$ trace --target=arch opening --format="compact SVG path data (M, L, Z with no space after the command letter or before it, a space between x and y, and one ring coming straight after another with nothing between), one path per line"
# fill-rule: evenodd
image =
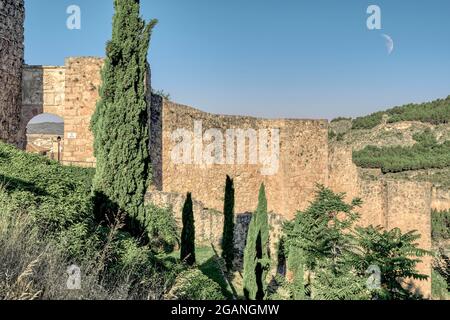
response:
M32 118L26 125L26 152L39 154L53 160L61 162L63 158L64 132L64 119L57 115L48 113L43 113Z

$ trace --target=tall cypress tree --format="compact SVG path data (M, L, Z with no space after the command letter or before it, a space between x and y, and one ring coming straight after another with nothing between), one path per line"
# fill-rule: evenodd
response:
M233 268L234 250L234 216L235 196L234 183L232 179L227 175L226 181L224 203L224 224L222 242L222 256L226 262L226 266L229 271Z
M91 121L91 128L94 135L94 151L97 161L97 166L93 186L96 193L109 201L117 208L128 213L133 219L144 213L144 197L151 178L149 152L149 102L147 98L150 80L149 66L147 62L147 57L152 29L158 21L154 20L147 24L140 16L140 0L114 0L115 12L113 22L112 39L107 43L106 52L106 57L102 71L102 85L100 91L100 97Z
M193 210L193 206L192 197L191 193L188 193L183 207L182 216L182 220L183 226L181 238L181 250L180 259L188 265L194 265L196 261L195 252L195 230Z
M251 220L248 232L246 246L244 252L244 294L248 300L261 300L265 297L267 289L266 277L270 267L269 242L269 231L267 207L267 202L264 184L262 184L259 192L258 207Z

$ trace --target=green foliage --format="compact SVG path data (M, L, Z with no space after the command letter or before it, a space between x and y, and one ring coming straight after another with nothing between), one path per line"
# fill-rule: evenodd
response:
M171 208L161 208L151 204L145 207L145 218L142 220L148 235L148 236L152 249L157 251L172 252L180 243L179 231L173 212Z
M349 117L338 117L333 119L332 118L331 123L342 121L350 121L353 119Z
M358 249L353 254L352 263L362 275L371 265L375 265L379 267L381 271L381 288L373 293L378 299L397 300L417 298L421 293L413 293L402 286L404 279L427 280L428 276L416 272L417 264L421 262L420 257L431 254L427 251L419 248L416 242L420 237L416 230L404 234L397 228L387 231L380 227L375 227L371 226L366 228L356 227L356 241L358 245Z
M152 94L159 96L166 100L170 100L171 96L170 93L166 92L163 90L153 90L152 88Z
M417 142L415 145L408 147L395 146L387 147L368 146L362 150L353 152L353 160L356 165L365 168L380 168L384 173L437 168L435 169L450 167L450 141L447 141L442 144L438 144L436 139L430 131L425 132L414 136Z
M49 160L38 155L28 154L20 151L11 146L0 143L0 183L4 185L5 192L0 200L5 208L11 212L27 210L32 216L42 232L51 233L65 230L75 224L82 223L91 225L93 220L92 213L91 184L93 169L87 169L61 166L56 162Z
M224 203L224 222L222 242L222 256L226 263L226 266L229 271L233 268L234 252L234 207L235 203L234 186L233 180L227 175L226 181Z
M330 129L328 132L328 139L331 140L332 140L337 136L334 130Z
M445 99L440 99L430 102L419 104L410 104L393 108L383 112L377 112L367 116L356 118L353 122L353 129L370 129L382 123L383 114L388 114L388 122L392 123L404 121L418 121L426 123L430 123L436 125L438 124L449 123L450 119L450 96Z
M183 207L182 216L182 220L183 226L181 238L181 245L180 260L191 266L195 264L196 260L195 253L195 230L193 209L192 194L188 193Z
M297 214L295 221L287 223L284 227L285 237L285 244L289 270L293 275L293 284L288 287L293 298L300 299L306 298L332 300L351 300L369 299L373 297L380 299L409 299L418 297L402 287L401 283L402 279L409 279L426 280L427 276L417 272L416 268L420 257L430 253L417 247L416 241L420 236L415 231L402 234L399 229L387 231L372 226L365 228L355 226L360 217L354 210L361 205L361 199L355 199L349 204L344 202L344 194L337 194L320 185L315 199L307 210ZM366 284L368 277L365 270L376 264L381 270L382 277L380 289L370 291ZM304 283L299 282L304 279Z
M247 300L262 300L265 298L267 291L267 286L266 279L268 271L270 267L269 242L269 232L267 206L267 202L264 184L262 184L259 193L257 210L253 215L249 226L246 245L244 252L244 273L243 277L244 287L244 293Z
M450 211L438 211L434 210L433 209L431 218L432 226L432 237L433 241L446 240L450 239Z
M353 247L352 237L349 231L353 224L360 216L353 210L362 203L358 198L350 204L346 204L343 200L344 194L336 194L323 186L319 185L315 200L305 212L298 212L295 221L286 224L284 230L286 237L285 243L288 257L288 266L294 280L297 284L294 289L293 296L299 299L305 298L305 291L314 299L328 299L332 297L336 299L348 299L363 296L363 288L358 280L353 282L356 287L350 287L343 279L356 278L351 267L348 263L349 253ZM314 283L309 282L303 283L305 270L316 275ZM308 286L312 290L305 290Z
M449 300L450 298L450 291L447 282L443 276L440 273L433 269L431 277L432 281L432 295L433 299L444 300Z
M116 207L126 212L133 218L143 214L144 208L144 198L150 179L150 163L148 147L149 142L148 113L148 104L146 98L149 80L149 67L147 61L147 56L152 29L157 21L153 20L148 24L139 16L140 4L138 0L115 0L115 14L113 20L113 26L112 39L107 43L105 63L102 72L102 86L100 90L100 98L91 122L91 127L95 138L94 143L94 149L97 162L97 168L94 180L94 189L96 193L104 201L107 197L111 202L110 206L114 209Z
M199 270L197 269L190 269L181 273L177 278L168 298L175 300L225 300L220 287L217 283L210 279Z

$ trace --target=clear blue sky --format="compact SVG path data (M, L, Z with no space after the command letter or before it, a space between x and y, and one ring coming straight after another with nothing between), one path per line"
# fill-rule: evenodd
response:
M141 11L145 19L157 18L160 22L154 31L149 56L153 74L153 87L170 93L174 101L196 107L205 111L227 114L245 114L269 117L326 118L363 115L392 106L412 102L422 102L450 95L450 0L342 0L213 0L143 0ZM104 56L105 41L111 37L112 0L26 0L26 64L62 65L66 56ZM369 31L366 26L367 8L371 4L380 5L382 12L382 30ZM71 4L80 5L82 14L81 30L67 30L66 25L66 8ZM382 33L392 36L395 43L394 53L388 55Z

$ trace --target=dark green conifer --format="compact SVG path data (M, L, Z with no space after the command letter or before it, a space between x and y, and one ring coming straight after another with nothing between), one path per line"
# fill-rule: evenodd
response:
M224 203L224 223L222 243L222 256L226 263L227 270L231 271L233 266L234 252L234 216L235 196L234 183L232 179L227 175L226 181Z
M181 238L181 250L180 259L188 265L194 265L196 261L195 252L195 230L193 209L192 194L188 193L183 207L182 216L182 220L183 226Z
M107 43L106 52L106 57L102 71L102 85L100 91L100 98L91 122L91 128L94 135L94 150L97 161L96 173L93 184L95 193L107 199L119 209L128 213L131 218L137 218L144 213L144 197L151 179L149 152L149 102L147 96L149 92L150 75L147 56L152 29L158 21L154 20L147 24L140 16L140 0L114 0L115 11L113 22L112 39Z
M244 252L244 294L248 300L263 300L266 295L267 287L266 279L270 266L269 243L269 231L267 207L267 202L264 184L262 184L259 193L258 207L251 220L248 232L246 246Z

